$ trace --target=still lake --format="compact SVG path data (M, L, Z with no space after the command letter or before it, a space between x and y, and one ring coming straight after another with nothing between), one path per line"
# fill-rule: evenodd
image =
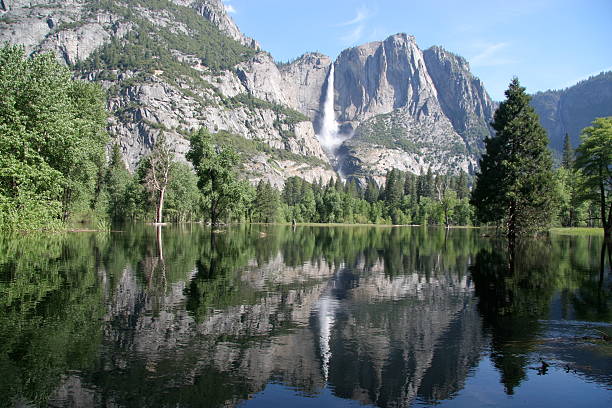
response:
M107 233L0 236L0 406L107 407L325 407L491 406L584 407L612 407L612 344L599 340L604 333L612 334L612 275L607 254L602 254L602 236L559 236L525 242L510 256L502 242L473 229L390 227L289 227L260 225L234 226L212 234L206 226L137 226Z

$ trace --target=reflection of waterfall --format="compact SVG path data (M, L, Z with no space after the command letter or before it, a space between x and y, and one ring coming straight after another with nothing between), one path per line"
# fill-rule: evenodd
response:
M330 343L331 335L331 330L334 324L335 319L334 315L338 305L338 302L330 296L324 295L326 296L321 297L318 303L318 320L320 332L319 335L319 341L325 382L327 382L328 378L331 355Z
M327 86L325 98L323 105L323 112L321 128L317 137L324 149L329 153L335 156L338 148L343 141L348 138L348 135L344 135L339 132L338 124L335 119L334 102L335 95L334 92L334 65L332 62L327 80Z

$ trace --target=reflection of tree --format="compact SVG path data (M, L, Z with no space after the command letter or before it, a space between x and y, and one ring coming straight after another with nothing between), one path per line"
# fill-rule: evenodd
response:
M148 291L157 290L162 294L167 290L166 264L163 255L162 225L155 225L155 240L154 245L149 245L147 249L147 254L143 259L141 263L143 272L146 278Z
M586 273L582 274L580 284L577 290L569 294L569 299L571 302L577 317L581 320L592 321L612 321L612 283L610 280L609 272L612 265L612 241L603 241L600 249L598 273Z
M476 286L476 294L479 299L479 310L492 337L492 350L491 357L500 374L507 394L513 394L515 387L519 385L526 375L525 369L528 362L528 353L534 349L536 337L540 334L541 328L538 320L547 314L551 297L555 288L555 268L551 264L550 247L541 242L531 242L527 245L521 246L514 251L499 247L488 250L483 248L476 257L475 263L471 268L472 276Z
M24 399L36 404L44 404L60 382L62 374L69 370L82 370L92 366L102 335L100 320L104 312L103 292L98 283L97 262L91 255L96 245L96 236L83 236L78 240L65 236L51 236L37 237L25 236L5 240L0 238L0 406L12 406L14 398Z
M243 303L248 304L253 302L256 295L246 287L240 279L240 268L245 266L252 255L252 241L255 237L251 229L243 229L227 233L213 234L210 240L203 241L200 250L200 255L196 262L196 275L191 281L186 291L187 297L187 309L193 314L197 321L201 321L209 312L212 307L222 308Z

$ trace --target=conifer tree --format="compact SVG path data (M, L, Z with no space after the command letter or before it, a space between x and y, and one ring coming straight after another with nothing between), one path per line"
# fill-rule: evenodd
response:
M569 134L565 134L563 150L562 161L561 165L566 169L572 169L574 162L574 152L571 145Z
M469 191L467 175L465 172L461 171L460 174L457 179L456 184L457 198L459 199L463 199L469 197Z
M539 122L538 116L529 104L530 97L520 85L518 79L514 78L505 94L506 98L495 113L492 126L496 132L495 136L485 141L486 151L480 162L480 171L477 175L476 186L472 195L472 202L476 209L477 217L483 222L504 222L509 241L513 243L519 235L539 229L549 224L554 211L554 185L551 156L547 147L548 137Z
M270 223L275 221L278 210L279 200L278 194L275 189L271 186L269 182L262 180L260 180L257 186L254 202L254 207L255 219L259 222Z
M364 199L369 203L371 204L379 200L379 189L376 183L372 178L368 178L366 187L364 195Z

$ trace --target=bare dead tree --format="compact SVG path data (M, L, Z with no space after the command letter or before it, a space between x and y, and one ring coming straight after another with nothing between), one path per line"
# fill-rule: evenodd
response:
M170 178L170 171L173 164L174 155L167 143L165 138L162 133L156 142L154 147L149 157L149 163L145 177L145 187L151 194L155 196L156 206L156 216L155 223L163 223L163 210L165 194Z

